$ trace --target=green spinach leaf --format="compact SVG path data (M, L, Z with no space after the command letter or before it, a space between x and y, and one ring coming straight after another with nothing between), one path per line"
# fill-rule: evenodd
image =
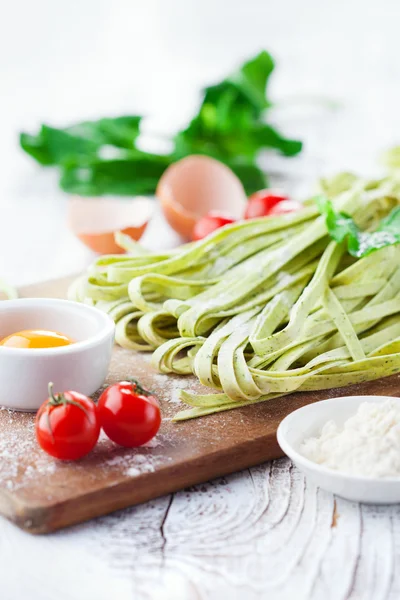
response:
M87 121L62 129L54 128L43 124L38 134L34 136L24 133L20 134L20 144L25 151L43 165L61 165L78 164L82 161L87 163L97 158L103 146L112 146L125 149L134 149L135 141L139 134L141 117L135 116L124 116L115 118L104 118L97 121Z
M73 165L65 166L63 170L60 185L64 191L75 194L91 196L108 194L113 195L136 195L153 194L163 172L170 163L170 158L156 155L145 154L135 157L131 156L125 159L95 160L86 165Z
M205 89L203 101L197 114L185 129L175 136L175 153L179 158L192 153L207 154L223 161L235 157L255 161L261 149L272 148L287 156L293 156L301 151L302 145L300 141L288 139L279 134L277 130L262 120L264 112L270 105L266 97L266 85L274 67L273 59L264 51L245 64L236 72L220 83Z

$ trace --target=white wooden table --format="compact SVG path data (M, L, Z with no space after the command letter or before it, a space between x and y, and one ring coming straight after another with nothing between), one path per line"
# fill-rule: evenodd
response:
M80 118L136 111L157 114L150 127L157 130L185 120L195 100L195 87L226 72L229 67L262 47L268 47L281 63L271 86L274 99L293 97L292 103L275 110L275 119L290 133L306 140L304 155L294 160L266 159L276 182L301 195L318 175L346 167L372 173L381 150L400 141L400 69L398 35L400 4L397 0L338 0L332 4L315 0L270 0L149 0L145 3L126 0L87 0L83 1L19 0L4 7L0 29L0 74L3 89L0 100L0 275L19 285L79 271L93 258L69 233L65 225L66 200L57 189L55 174L40 171L17 149L16 134L21 128L34 129L42 119L57 124ZM282 459L45 537L32 537L0 518L0 600L110 600L262 600L397 600L400 596L400 507L371 507L349 503L310 486L288 460ZM172 244L177 240L158 216L147 231L145 241L149 246ZM334 110L322 102L298 102L305 97L336 99L340 107Z

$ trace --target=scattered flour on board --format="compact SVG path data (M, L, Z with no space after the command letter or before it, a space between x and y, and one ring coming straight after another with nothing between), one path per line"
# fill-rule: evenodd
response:
M87 479L94 481L108 477L112 474L117 478L124 476L133 477L148 473L154 472L158 467L167 465L171 459L164 450L165 445L171 442L165 434L159 434L149 442L139 448L129 449L121 448L112 443L102 431L96 447L88 456L81 460L73 462L67 461L58 461L49 456L40 449L36 441L34 427L34 418L25 414L6 411L1 411L0 428L0 487L12 491L24 488L36 487L54 483L55 488L67 477L75 477L84 472Z
M153 354L152 352L142 352L140 356L142 361L148 364L151 363Z
M0 428L0 484L10 490L14 489L17 486L16 479L22 475L26 478L35 478L37 474L41 474L45 476L53 474L56 468L56 462L42 452L39 452L34 465L30 463L32 455L37 449L37 444L34 431L34 420L23 419L21 415L7 411L8 415L3 413Z
M194 382L184 377L177 378L170 375L158 374L154 374L153 378L159 388L163 393L163 399L168 402L173 403L181 403L179 395L180 390L183 389L190 391L189 385Z
M165 449L177 443L174 433L160 433L152 440L140 448L132 449L119 448L109 440L105 434L101 432L98 444L92 452L82 460L72 463L68 461L58 461L49 456L38 447L35 436L33 416L0 408L0 488L5 488L11 491L31 488L46 484L52 484L56 487L67 478L74 478L81 474L92 481L109 478L111 474L117 477L135 477L146 473L150 473L167 464L172 460ZM194 382L191 378L153 374L154 392L169 403L180 404L179 392L182 388L190 391L190 385ZM147 354L145 359L151 360L151 355ZM168 422L171 418L164 418Z

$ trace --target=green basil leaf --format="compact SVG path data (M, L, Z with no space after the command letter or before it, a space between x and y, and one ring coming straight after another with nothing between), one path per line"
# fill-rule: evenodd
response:
M382 219L381 223L377 231L379 232L382 231L396 235L400 233L400 206L394 208L391 212L386 218Z
M324 197L319 197L315 199L319 212L325 216L327 229L331 238L340 243L346 240L349 253L358 258L365 256L381 248L400 243L400 207L394 208L388 216L382 220L378 228L375 232L369 232L361 231L352 218L352 217L342 212L336 212L331 201Z

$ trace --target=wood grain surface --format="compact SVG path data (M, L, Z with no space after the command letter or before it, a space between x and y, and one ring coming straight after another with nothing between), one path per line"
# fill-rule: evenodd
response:
M32 533L44 533L86 520L169 493L279 457L282 453L276 441L276 430L282 418L298 407L336 395L342 396L354 393L396 395L400 394L400 377L396 376L355 387L311 393L294 394L265 403L177 424L170 420L179 407L177 393L180 388L202 389L193 377L166 376L155 373L149 363L148 356L115 347L108 379L108 383L135 376L158 395L162 403L163 422L158 436L146 446L138 449L119 448L103 436L93 452L79 462L59 462L45 455L38 447L34 439L33 415L25 413L12 413L6 410L0 411L0 428L2 435L0 446L0 512L20 527ZM28 297L65 297L69 278L24 288L20 295Z

